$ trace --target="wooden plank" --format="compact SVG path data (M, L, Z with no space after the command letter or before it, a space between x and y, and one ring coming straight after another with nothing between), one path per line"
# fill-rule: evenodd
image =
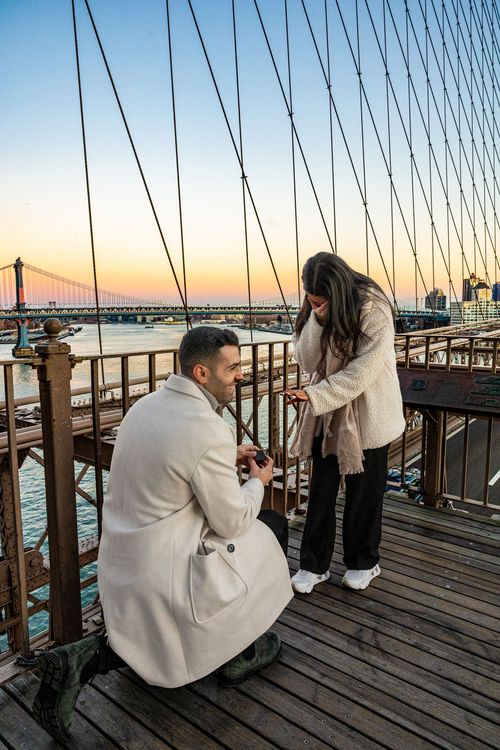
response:
M198 729L165 704L160 702L156 697L142 688L140 684L129 679L119 670L115 670L104 676L97 676L92 682L92 686L104 694L108 699L112 700L137 721L148 726L157 736L178 750L192 750L192 748L202 748L206 750L214 750L220 748L220 744Z
M308 731L292 723L295 719L293 712L277 713L242 692L244 686L237 689L230 689L219 686L214 676L197 682L193 689L199 694L212 701L213 705L223 708L237 721L243 723L252 728L255 733L254 740L254 747L260 748L260 737L285 750L303 750L305 745L316 750L323 750L328 747L337 747L330 738L327 743L314 736Z
M425 603L431 602L429 606L433 607L437 606L444 609L444 604L448 605L447 611L457 617L476 623L482 627L497 631L500 617L500 607L484 601L477 596L472 596L470 592L475 593L470 587L466 592L458 586L458 591L453 590L452 583L440 585L432 576L420 575L416 576L413 567L406 570L383 559L381 563L383 570L383 580L403 586L407 592L417 591L419 595L418 601ZM342 557L338 551L331 560L338 565L338 572L343 574L345 567L342 562ZM372 583L379 587L383 582L376 580ZM432 603L429 597L439 601Z
M454 730L449 734L449 728L436 718L423 714L416 705L402 704L400 699L380 690L377 683L362 682L350 673L342 672L342 665L338 666L338 657L336 652L331 654L331 665L327 665L312 657L307 651L307 643L303 644L306 654L296 648L296 633L293 634L293 647L288 647L289 631L284 626L281 634L285 642L279 664L309 677L320 685L327 687L332 695L330 702L330 710L347 711L350 720L362 731L368 731L374 739L378 738L380 722L386 720L380 741L383 746L394 747L398 750L405 745L412 749L421 747L421 741L444 748L466 747L468 738ZM279 623L275 628L280 628Z
M477 646L475 639L465 638L460 634L450 633L445 629L417 615L403 617L399 609L365 596L361 597L354 596L351 592L334 583L330 580L322 588L322 593L317 595L328 597L334 610L354 621L363 623L377 632L389 632L393 637L411 644L417 639L420 647L428 652L442 657L473 671L496 680L500 680L500 663L481 655L482 648Z
M445 589L449 583L452 589L481 602L489 602L496 605L500 600L500 576L495 584L483 583L482 579L469 575L469 568L451 561L447 561L447 567L443 567L443 562L438 558L422 552L416 551L401 545L385 542L383 537L380 547L383 568L388 568L397 571L404 570L409 576L435 583ZM289 553L292 558L299 558L299 554L301 538L290 535L289 542L290 546ZM341 550L341 540L337 544L337 548Z
M307 698L306 680L296 673L293 681L279 678L284 676L278 665L274 665L260 676L247 681L240 686L240 691L260 702L268 709L282 716L286 716L289 721L306 730L314 737L339 750L376 750L380 747L379 743L358 731L356 726L348 722L350 715L343 714L344 724L337 718L329 708L325 710L325 706L319 706L320 687L315 683L308 695L313 695L312 701Z
M55 747L63 747L59 743L55 742L34 720L4 689L0 687L0 739L10 748L37 748L37 750L51 750ZM76 749L84 746L74 745ZM87 749L90 750L90 745L86 745Z
M299 719L301 714L305 714L306 720L320 726L328 735L333 734L336 742L342 748L353 747L354 749L371 746L377 748L381 746L398 750L407 742L412 749L426 750L435 746L400 727L382 716L377 716L375 722L373 712L336 691L334 669L327 670L331 676L330 687L326 687L318 678L317 672L311 669L307 675L299 669L295 661L296 652L285 645L279 662L274 665L272 670L266 670L262 675L272 685L270 689L271 695L279 695L279 691L285 690L300 702L300 712L293 711L294 719ZM350 729L349 736L345 738L345 729ZM255 689L260 687L256 682ZM335 719L335 725L330 719ZM355 694L351 688L351 695Z
M372 631L336 616L336 614L313 606L311 601L305 602L296 598L283 615L283 622L289 622L292 617L307 618L307 623L303 623L303 627L313 627L319 639L330 642L338 649L347 651L360 660L364 661L416 686L422 686L431 693L463 708L466 704L470 710L487 721L498 722L498 703L479 693L471 695L471 691L456 683L452 677L444 678L443 674L453 673L452 664L442 661L442 674L436 674L419 664L419 651L401 644L395 647L393 640L386 637L382 638ZM425 660L425 655L420 651L420 663L425 662L428 668L433 658Z
M81 691L77 704L77 712L93 723L100 732L111 738L118 746L132 750L165 750L174 747L156 736L153 732L146 728L145 724L149 724L149 715L144 716L144 722L139 723L124 710L108 699L97 690L93 688L91 684L87 684Z
M338 634L323 623L306 622L304 618L286 609L275 626L279 633L284 635L283 626L288 626L286 642L328 665L364 682L375 685L383 692L388 692L403 703L416 706L426 714L439 718L446 724L476 740L462 747L484 747L478 741L493 746L497 731L495 725L468 711L469 702L465 701L458 705L451 701L448 692L443 696L432 690L433 685L426 682L421 683L404 662L379 653L369 646L359 646L354 640Z
M40 683L37 677L31 672L26 670L23 674L19 676L4 689L24 710L26 719L30 720L38 729L46 744L40 745L28 743L27 748L55 747L57 743L38 725L32 717L32 704ZM75 712L71 730L71 747L80 750L92 750L97 747L103 750L109 750L117 746L100 733L84 718Z
M225 747L236 748L243 750L253 750L257 747L266 750L270 750L276 746L265 740L259 732L259 728L248 728L247 723L239 723L232 714L230 698L233 691L225 690L226 700L223 704L222 709L212 703L204 697L203 693L196 689L199 683L194 683L192 687L168 690L148 685L132 672L127 670L122 673L157 699L163 705L167 706L190 722L193 726L209 735L212 739L217 740Z
M403 524L407 524L413 528L417 527L426 533L440 534L447 538L452 538L457 545L471 547L489 554L494 554L499 542L498 536L489 532L485 532L480 534L478 530L473 530L464 524L453 524L442 521L438 518L432 519L409 514L405 514L401 511L395 512L389 509L384 509L384 523L388 524L391 521L397 521Z
M307 606L307 616L321 622L322 615L311 608L314 607L337 615L342 621L341 631L358 638L359 626L363 626L367 635L366 640L382 650L396 655L408 662L464 686L489 698L500 701L500 681L484 673L489 662L483 662L483 672L481 673L464 665L465 660L472 665L476 657L469 658L457 649L452 650L444 645L435 644L428 638L415 631L404 632L394 624L388 623L381 618L377 618L371 613L367 614L360 608L349 606L349 598L353 598L352 593L340 592L334 598L318 593L313 604L299 599L290 607L291 611L303 612L303 605ZM458 662L453 658L456 654L462 657ZM341 600L344 596L347 602Z
M402 622L405 615L410 618L418 617L438 625L445 630L441 640L450 641L448 635L452 636L451 641L479 656L494 663L500 662L500 649L498 645L498 639L492 631L484 629L464 619L458 619L437 607L427 607L417 601L417 597L412 598L402 586L397 587L384 580L384 571L379 579L374 580L366 592L349 592L349 596L363 600L379 602L381 605L388 604L401 613L400 618ZM327 591L330 585L340 585L340 581L331 579L315 588L315 591ZM333 563L330 569L340 577L345 568L339 564ZM417 620L413 629L419 632L414 635L417 639L423 623ZM290 561L290 566L292 570L299 566L296 562Z
M386 494L384 500L384 510L389 510L396 513L401 513L402 516L412 516L417 519L421 518L432 521L451 529L455 528L460 530L466 527L472 535L482 536L488 534L500 541L500 525L489 517L474 514L474 506L470 506L470 511L456 510L445 508L429 508L413 500L406 499L402 493L398 498Z

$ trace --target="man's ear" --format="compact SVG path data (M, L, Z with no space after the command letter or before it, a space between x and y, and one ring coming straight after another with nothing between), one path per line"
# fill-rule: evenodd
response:
M202 385L204 385L208 382L208 378L209 370L205 365L201 364L196 364L193 368L193 379Z

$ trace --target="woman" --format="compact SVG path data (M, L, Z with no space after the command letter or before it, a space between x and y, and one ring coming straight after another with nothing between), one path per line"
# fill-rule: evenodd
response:
M365 589L373 578L380 574L378 545L381 537L382 509L386 478L389 443L402 433L405 425L395 359L393 311L386 295L372 279L353 270L337 255L321 251L306 261L302 276L305 298L296 321L294 341L296 359L303 370L311 374L310 383L304 390L291 389L286 391L287 403L303 403L290 454L305 459L312 456L312 473L307 514L300 555L300 570L292 577L292 585L296 592L310 593L315 585L329 578L329 567L334 547L336 526L335 505L341 476L345 476L345 506L343 520L344 562L347 568L342 584L353 589Z

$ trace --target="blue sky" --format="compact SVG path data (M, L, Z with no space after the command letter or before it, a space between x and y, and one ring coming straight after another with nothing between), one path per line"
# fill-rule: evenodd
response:
M0 123L0 240L1 266L20 255L30 264L89 283L92 277L70 0L3 0L0 9L0 92L3 112ZM246 298L246 281L240 174L186 0L170 0L188 283L193 300ZM99 284L126 293L175 300L176 291L82 0L76 0ZM97 0L90 2L176 268L180 276L181 261L164 0ZM296 290L289 122L252 0L236 0L246 172L285 292ZM462 262L459 241L447 228L446 199L434 164L429 165L427 137L413 98L408 106L406 69L393 25L387 24L390 74L407 128L411 106L414 157L425 191L420 189L414 168L414 198L411 189L411 161L404 131L391 99L393 177L407 229L395 206L396 290L399 299L424 295L424 283L413 284L415 247L427 289L435 283L448 291L447 271L438 246L452 258L452 278L457 289L461 287ZM365 178L368 204L378 242L369 234L369 271L387 288L380 252L392 278L392 244L389 177L367 109L363 103L366 172L363 176L358 80L335 1L329 0L333 93L360 182ZM333 218L327 93L299 0L288 0L295 121L332 238ZM334 124L338 250L355 268L366 270L364 210L338 122ZM231 10L230 0L192 0L234 131L237 125ZM362 77L386 156L388 152L385 73L368 14L370 8L378 35L383 40L383 0L359 1ZM330 247L297 150L297 178L301 264L311 253ZM278 297L278 291L255 219L248 211L253 299ZM428 47L430 73L438 109L431 102L428 116L436 159L444 177L446 152L439 119L447 109L439 66ZM260 5L282 78L287 85L283 1L261 0ZM448 157L449 199L461 231L467 262L474 266L474 236ZM469 209L475 208L479 249L486 253L489 279L496 280L493 253L462 153L463 187ZM422 115L427 118L426 79L417 44L410 29L409 46L413 83L418 91ZM474 167L480 200L484 191L479 127L475 125L480 157L475 156L462 113L464 149ZM325 56L324 0L309 0L305 3ZM425 53L424 3L408 3L421 53ZM343 0L338 4L356 55L355 0ZM389 0L396 26L405 45L404 4ZM426 3L439 61L443 57L442 40L431 3ZM451 60L457 64L452 35L455 3L448 3L451 24L445 33ZM459 164L458 133L450 127L450 150ZM458 113L457 91L448 65L448 84L453 106ZM431 194L436 231L432 264L432 230L428 207ZM488 196L486 221L492 237L496 225ZM497 149L485 127L488 154ZM473 90L473 105L481 109L480 90ZM485 272L476 248L476 270L480 276ZM487 184L493 185L492 171L485 158ZM494 80L484 77L494 102ZM466 18L458 15L466 33ZM494 116L487 110L486 126Z

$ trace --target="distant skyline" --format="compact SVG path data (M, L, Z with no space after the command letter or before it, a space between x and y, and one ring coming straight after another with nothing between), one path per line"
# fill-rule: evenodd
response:
M451 277L459 300L464 275L461 242L469 269L493 283L499 278L495 244L497 225L487 187L496 202L495 167L480 148L476 157L463 111L463 195L476 214L477 228L470 225L440 127L444 107L449 122L449 148L458 166L460 151L450 106L445 105L440 67L428 44L429 77L435 87L436 105L427 110L426 79L420 55L425 53L426 37L421 2L409 2L411 25L406 39L404 5L393 0L342 2L328 2L333 93L343 131L334 117L336 224L334 218L330 155L329 106L326 89L300 0L288 0L294 119L332 242L336 231L338 252L356 269L368 272L389 292L393 277L398 300L422 298L437 285L453 300L445 264L449 256ZM0 268L21 255L23 261L65 277L92 284L92 268L70 0L3 0L0 9ZM247 282L240 170L204 59L187 0L170 0L188 302L245 302ZM86 12L83 0L76 0L76 7L99 286L127 295L177 301L177 292ZM89 0L181 286L182 272L165 0ZM297 292L290 123L252 0L235 0L245 169L284 293ZM236 139L238 137L231 0L192 1ZM295 142L300 267L311 254L331 247L297 146ZM251 290L253 300L279 298L279 289L247 195ZM284 1L260 0L259 5L285 90L288 94ZM403 128L394 102L390 97L391 131L387 129L385 70L371 23L373 19L379 42L384 42L383 9L388 19L385 36L392 85L402 108ZM403 58L407 42L413 79L435 145L436 163L431 160L425 129L415 101L407 93L408 78ZM324 62L326 58L323 0L305 2ZM485 148L494 155L499 138L484 90L473 90L474 107L486 101ZM360 108L359 81L343 27L344 22L356 58L356 5L361 39L360 64L368 99ZM366 229L364 205L353 174L352 159L376 235ZM378 138L387 158L390 135L393 191L391 233L391 187ZM429 11L428 23L439 51L443 47L437 18ZM452 63L456 60L452 34L454 5L450 5L450 27L445 31ZM457 226L454 230L443 189L446 163L449 200ZM448 88L456 106L452 64L447 62ZM406 141L410 106L412 113L412 158ZM486 68L485 82L494 104L498 95ZM473 188L466 161L467 154L480 189ZM472 120L472 132L481 145L480 121ZM415 251L425 280L415 280ZM488 24L484 47L491 48ZM460 19L466 39L466 17ZM484 200L486 223L480 212Z

